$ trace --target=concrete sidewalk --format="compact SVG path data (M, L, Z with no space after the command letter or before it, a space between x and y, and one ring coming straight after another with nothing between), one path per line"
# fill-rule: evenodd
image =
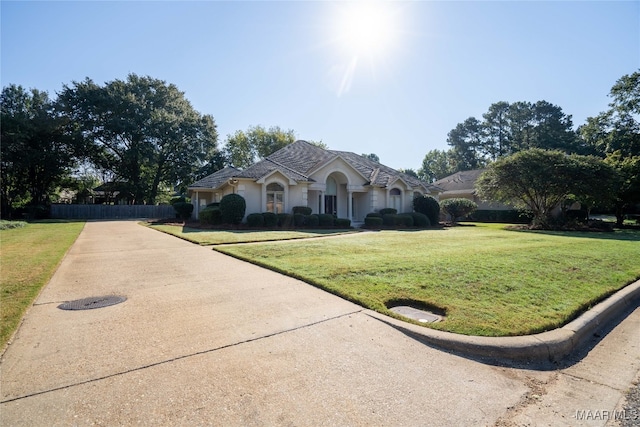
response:
M432 348L370 315L369 311L294 279L243 262L141 226L131 221L89 222L30 311L0 362L0 426L98 425L424 425L605 425L607 419L576 419L577 411L613 411L640 368L640 309L636 309L583 358L563 369L549 371L533 365L520 369L489 365ZM62 302L101 295L127 296L125 303L93 310L65 311L56 307Z

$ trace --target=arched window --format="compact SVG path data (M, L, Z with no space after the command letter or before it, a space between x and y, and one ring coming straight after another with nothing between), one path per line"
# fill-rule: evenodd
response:
M268 212L279 213L284 213L284 187L277 183L269 183L266 188L266 209Z
M402 194L399 188L394 188L389 191L390 198L390 207L394 208L395 209L400 213L402 212Z

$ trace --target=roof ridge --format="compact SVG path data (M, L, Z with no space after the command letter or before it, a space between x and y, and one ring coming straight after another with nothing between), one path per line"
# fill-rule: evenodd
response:
M295 173L309 179L309 176L308 176L303 173L285 165L272 159L268 157L266 157L265 160L267 160L273 163L278 166Z

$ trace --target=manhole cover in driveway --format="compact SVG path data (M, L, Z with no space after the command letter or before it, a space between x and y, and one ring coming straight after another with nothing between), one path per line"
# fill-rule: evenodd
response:
M126 297L116 296L102 296L98 297L91 297L73 301L70 301L59 305L58 308L64 310L86 310L100 308L109 306L121 303L126 301Z
M396 306L388 309L391 311L402 316L415 320L422 323L430 323L442 321L442 317L436 314L423 310L417 309L413 307L407 306Z

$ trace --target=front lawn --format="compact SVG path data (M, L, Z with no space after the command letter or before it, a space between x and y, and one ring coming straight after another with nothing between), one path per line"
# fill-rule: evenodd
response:
M43 221L39 222L28 223L25 227L0 230L0 350L2 349L19 324L26 309L30 306L42 287L49 281L66 252L76 239L82 230L85 222Z
M276 230L272 231L260 230L211 230L201 229L172 225L155 225L147 224L152 228L173 235L200 245L212 245L259 242L300 239L358 232L355 230L338 230L334 229L316 230Z
M412 300L444 311L446 315L444 322L428 325L434 328L463 334L489 336L525 335L552 329L563 325L600 300L640 277L640 232L628 230L605 233L507 231L499 224L476 224L471 226L417 231L386 231L356 234L347 238L293 241L286 244L230 245L214 249L299 278L373 310L392 315L385 304L393 301Z

